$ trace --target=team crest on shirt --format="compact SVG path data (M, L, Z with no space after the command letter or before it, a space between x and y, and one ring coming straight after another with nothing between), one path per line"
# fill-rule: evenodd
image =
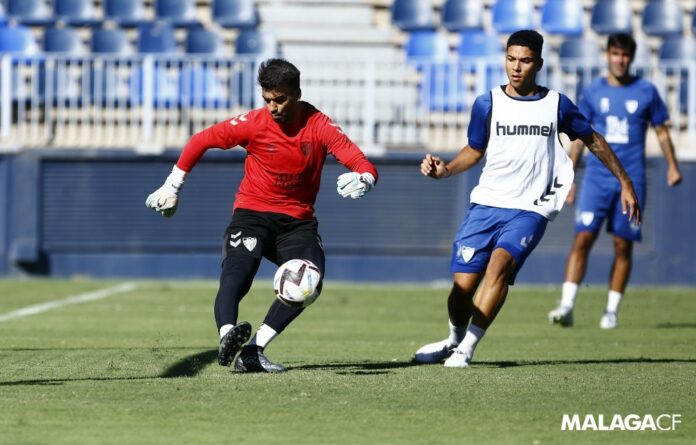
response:
M610 106L610 102L608 97L602 97L600 100L600 110L602 113L606 113L609 112Z
M636 100L626 100L625 103L625 107L627 111L631 114L635 113L637 111L638 107L638 101Z
M257 238L253 237L243 237L242 241L247 250L251 252L255 247L257 244Z
M588 226L593 222L594 218L594 213L592 212L581 212L579 216L579 220L583 225Z
M460 252L459 252L462 259L467 263L471 260L475 252L475 247L461 246L460 248Z
M300 143L300 148L302 152L305 157L309 155L313 150L313 146L312 142L308 141L304 141Z

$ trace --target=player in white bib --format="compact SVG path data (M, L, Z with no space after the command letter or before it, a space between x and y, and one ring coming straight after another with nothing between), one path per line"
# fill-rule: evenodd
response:
M444 360L445 367L469 367L476 347L502 306L519 269L543 236L547 223L555 217L561 209L574 177L572 163L560 143L558 132L566 133L571 140L581 139L618 179L622 187L621 200L626 216L637 224L640 220L640 209L632 183L603 137L594 131L587 120L566 96L536 84L536 75L542 66L543 37L535 31L525 30L513 33L507 41L505 67L509 83L478 97L473 106L468 132L468 144L448 163L428 153L421 164L421 173L436 179L442 179L466 171L486 156L486 161L478 184L472 192L469 212L455 237L450 268L453 275L453 286L448 299L450 337L441 341L425 345L416 352L415 361L421 363L438 363Z

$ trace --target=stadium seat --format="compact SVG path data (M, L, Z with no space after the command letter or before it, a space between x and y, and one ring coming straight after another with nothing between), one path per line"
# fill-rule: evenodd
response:
M226 28L255 28L259 23L259 15L253 0L213 0L212 11L212 15L213 21Z
M7 16L21 24L29 26L46 26L52 24L54 21L51 10L45 0L7 0Z
M99 24L100 20L96 18L93 0L54 0L54 14L57 20L72 26L94 26Z
M485 82L477 84L475 88L478 95L492 88L505 82L501 61L504 53L502 45L498 34L472 30L472 31L462 31L460 41L456 51L459 58L459 64L461 71L476 75L481 69L480 63L484 63L484 76Z
M497 0L493 6L492 17L492 24L494 29L500 33L511 33L523 29L536 29L534 21L534 5L533 0Z
M157 0L155 6L156 18L159 20L166 20L176 27L200 27L202 26L201 22L197 19L196 12L196 0Z
M692 33L695 37L696 35L696 8L695 7L692 14L691 27Z
M577 93L581 92L588 83L593 79L598 76L604 68L604 51L596 39L570 38L562 42L559 48L559 61L564 72L577 75L574 79L575 83L575 94L570 90L568 96L576 100ZM567 79L572 79L568 75Z
M647 77L649 74L651 63L651 51L650 46L648 42L644 40L637 40L637 46L632 65L633 70L635 74L641 77Z
M242 55L253 55L262 58L273 57L278 55L278 43L274 34L268 31L254 30L244 30L239 33L235 42L235 53Z
M665 37L682 35L683 31L683 21L684 11L676 0L653 0L648 2L642 14L642 28L644 33L651 36Z
M104 0L103 6L105 19L114 21L121 26L130 27L137 26L147 20L145 14L144 0Z
M673 36L664 39L659 50L659 60L663 62L696 61L696 41L692 38Z
M446 61L450 58L450 51L449 44L445 35L436 31L414 31L409 35L405 45L405 51L408 59L415 62L432 63L438 63Z
M479 0L447 0L442 9L441 15L444 28L451 32L459 32L465 30L483 30L484 4Z
M222 55L224 47L223 42L219 35L215 32L204 29L192 29L187 32L185 43L185 52L189 54L201 54Z
M61 53L75 55L79 55L85 53L85 48L77 30L70 28L49 28L44 30L43 37L43 51L51 53Z
M142 23L138 26L137 49L139 53L174 53L178 50L173 27L169 23L163 22L149 22L147 23Z
M592 8L591 17L591 27L596 33L606 35L616 33L632 33L632 8L629 0L598 0Z
M32 55L38 53L38 46L35 38L30 29L20 25L15 26L0 27L0 53L11 53L21 55Z
M501 56L503 53L503 47L499 38L495 33L488 33L481 31L464 31L460 33L461 38L460 43L457 48L457 54L461 57L472 57Z
M391 20L393 25L406 32L433 30L436 28L435 19L431 1L413 0L395 0L391 7Z
M132 53L132 46L128 39L126 32L119 28L114 29L96 29L92 31L90 42L90 51L94 53L114 54L127 55Z
M584 14L581 0L547 0L542 7L541 12L541 27L546 33L568 36L581 36L583 33L583 16Z

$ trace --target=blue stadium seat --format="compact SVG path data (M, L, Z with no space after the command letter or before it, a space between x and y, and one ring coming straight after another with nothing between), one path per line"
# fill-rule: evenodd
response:
M592 8L591 17L591 27L597 34L632 33L632 10L630 0L598 0Z
M653 36L665 37L682 35L683 31L683 21L684 11L676 0L653 0L648 2L642 14L642 28L644 33Z
M29 26L46 26L52 24L54 21L51 10L45 0L7 0L7 14L9 18L15 20L20 23Z
M533 0L497 0L493 6L492 17L492 24L494 29L500 33L511 33L521 29L535 29L534 16L534 5Z
M212 15L213 21L226 28L255 28L259 23L259 15L253 0L213 0L212 11Z
M659 50L659 60L663 62L696 61L696 41L692 38L675 36L664 38Z
M547 0L542 7L541 12L541 28L549 34L555 34L567 36L581 36L583 33L583 18L584 14L581 0Z
M459 32L465 30L483 30L484 4L479 0L447 0L443 6L441 14L443 26L450 32Z
M30 29L23 26L19 25L17 26L0 27L0 53L11 53L21 55L32 55L37 53L38 49L35 38Z
M204 29L193 29L188 31L185 42L185 52L189 54L201 54L222 55L224 47L223 42L219 35L215 32Z
M437 63L447 61L450 57L450 51L449 44L445 35L436 31L414 31L409 35L405 45L405 50L407 58L411 61L429 63Z
M43 37L43 51L51 53L62 53L75 55L79 55L85 53L85 48L77 30L70 28L48 28L44 30Z
M113 54L127 55L133 52L131 43L129 41L126 32L119 28L114 29L94 29L91 34L90 45L90 51L94 53Z
M57 20L72 26L94 26L99 24L100 20L96 18L95 13L93 0L54 0L54 14Z
M461 57L475 57L502 56L503 52L503 47L497 34L480 31L462 31L460 43L457 48L457 54Z
M237 37L235 44L235 53L243 55L253 55L262 58L274 57L278 55L278 43L274 34L268 31L254 30L242 30Z
M604 51L596 39L573 38L569 38L562 42L559 48L559 61L563 70L567 73L573 73L577 74L575 89L575 95L571 90L568 95L573 99L577 99L577 93L581 92L584 88L591 80L600 75L602 68L596 62L604 60Z
M159 20L166 20L176 27L200 27L202 26L201 22L197 19L196 12L196 0L157 0L155 6L156 18Z
M692 33L695 37L696 35L696 8L695 7L692 14L691 27Z
M632 65L633 70L635 74L641 77L646 77L649 75L651 62L652 57L649 42L642 40L637 40L637 46Z
M129 27L136 26L146 21L144 2L143 0L104 0L103 6L105 19L114 21L121 26Z
M430 1L414 0L395 0L391 7L391 20L393 25L406 32L429 30L434 30L436 27L433 9Z
M177 50L177 44L173 27L169 23L163 22L148 22L138 25L137 49L139 53L175 53Z

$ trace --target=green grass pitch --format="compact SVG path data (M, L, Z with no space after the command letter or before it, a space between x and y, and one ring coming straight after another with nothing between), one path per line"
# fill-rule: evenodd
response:
M621 308L619 329L604 332L597 327L606 296L604 288L583 288L578 298L575 328L565 329L548 325L545 314L556 304L558 289L514 286L499 317L480 344L471 369L446 369L439 365L415 365L410 362L413 352L424 343L440 340L447 334L445 301L448 289L419 286L360 286L327 282L319 300L267 348L268 357L291 368L283 375L238 374L216 365L217 339L212 312L215 282L137 282L137 289L100 300L61 307L35 315L0 322L0 444L467 444L556 444L560 443L693 444L696 439L696 290L630 288ZM0 315L25 307L111 286L115 281L67 280L0 280ZM674 431L561 431L562 414L657 415L681 414L681 422ZM273 296L268 283L260 283L241 304L241 317L257 328Z

